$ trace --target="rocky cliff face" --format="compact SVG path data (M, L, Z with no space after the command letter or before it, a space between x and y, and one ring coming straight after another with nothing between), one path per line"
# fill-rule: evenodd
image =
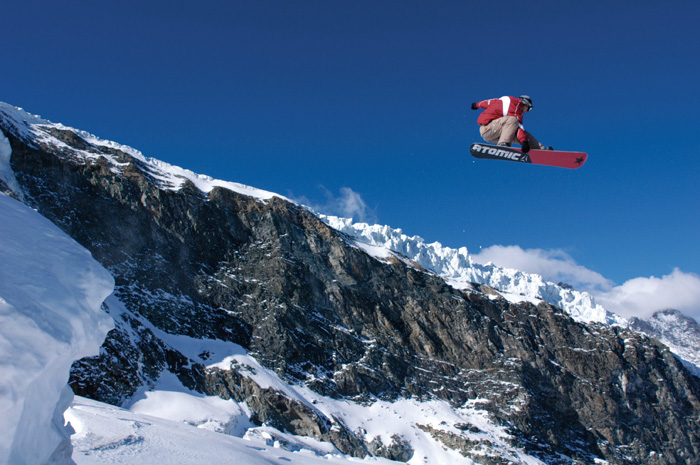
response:
M263 200L217 186L205 192L188 180L176 188L164 184L151 163L115 145L97 144L83 133L53 125L18 121L16 116L0 112L0 125L12 148L11 166L25 200L86 247L116 277L115 299L107 302L117 323L98 356L75 363L71 383L78 394L118 405L169 370L186 386L197 391L247 402L253 421L332 443L341 451L355 456L380 455L405 462L414 454L409 442L397 434L390 444L369 440L340 421L273 388L255 382L248 367L233 363L225 367L207 365L208 354L187 355L167 335L178 335L224 341L241 348L290 383L305 386L324 396L362 403L404 398L443 399L456 408L477 404L494 423L506 429L510 446L546 463L590 463L599 458L614 464L692 464L700 454L700 384L665 347L633 331L596 324L583 325L552 305L516 305L479 291L460 291L397 254L378 260L298 205L277 197ZM479 463L519 463L503 457L488 441L478 441L474 424L452 428L421 425L426 434Z

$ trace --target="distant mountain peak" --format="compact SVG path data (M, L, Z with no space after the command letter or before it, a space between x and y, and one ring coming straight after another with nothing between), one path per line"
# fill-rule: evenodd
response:
M688 364L691 370L700 377L700 326L695 319L691 318L676 309L665 309L654 313L651 317L644 319L634 317L629 320L629 327L633 329L644 333L659 340L666 345L677 355Z

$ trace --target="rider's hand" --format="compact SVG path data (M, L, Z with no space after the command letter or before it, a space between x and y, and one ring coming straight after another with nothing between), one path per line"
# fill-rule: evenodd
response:
M528 153L530 149L529 141L528 140L524 140L526 141L522 142L522 152L524 153Z

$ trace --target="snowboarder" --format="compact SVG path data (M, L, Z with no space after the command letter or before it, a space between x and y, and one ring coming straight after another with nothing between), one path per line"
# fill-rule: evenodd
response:
M532 100L528 95L523 95L519 98L509 96L472 103L471 108L475 110L480 109L486 110L479 115L477 122L480 126L480 133L483 139L487 142L509 147L514 143L519 143L522 147L522 153L528 153L531 148L543 150L552 150L552 147L545 147L531 134L523 128L523 115L532 109Z

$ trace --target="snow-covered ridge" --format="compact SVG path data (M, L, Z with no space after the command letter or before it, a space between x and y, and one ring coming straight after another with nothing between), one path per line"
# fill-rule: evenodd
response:
M222 187L263 201L276 197L285 198L277 194L238 183L218 180L206 175L197 174L189 170L163 162L154 158L146 157L138 150L115 142L102 139L88 132L55 123L31 114L20 108L0 102L0 126L32 145L45 144L56 148L63 153L87 159L105 158L110 162L114 171L118 172L126 166L108 153L100 151L101 147L123 152L141 163L142 167L158 182L161 188L176 191L180 189L186 181L191 181L201 192L208 193L215 187ZM2 144L6 139L3 134L0 143L0 179L4 180L11 188L16 185L9 164L9 144ZM96 150L81 150L71 147L52 134L52 130L73 132Z
M517 270L499 267L490 263L484 265L473 262L466 247L455 249L445 247L438 242L427 244L420 236L407 236L399 229L393 229L387 226L354 223L351 219L319 215L322 220L332 227L353 238L356 242L393 251L408 258L424 268L442 277L452 286L459 289L470 289L473 283L486 285L499 291L504 297L513 302L528 301L535 303L544 301L562 308L578 321L585 322L597 322L609 324L623 324L624 320L620 317L607 311L596 303L592 295L545 281L541 275L524 273Z

